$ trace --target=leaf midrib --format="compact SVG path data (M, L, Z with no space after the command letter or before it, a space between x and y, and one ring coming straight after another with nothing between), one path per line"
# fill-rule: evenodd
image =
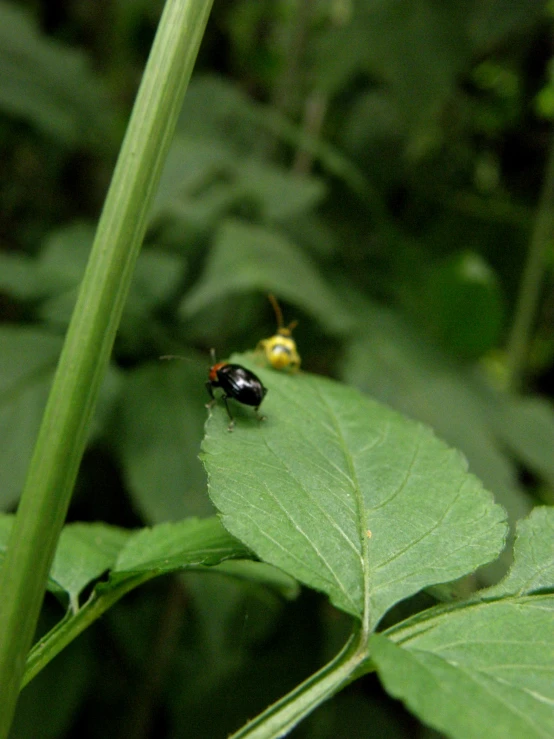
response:
M369 540L366 532L367 512L352 455L349 452L337 416L317 386L316 391L321 403L325 406L333 424L336 437L339 441L342 452L350 475L350 479L358 511L357 519L359 539L361 546L361 556L358 551L361 563L363 590L362 613L362 631L365 637L369 636L370 628L370 581L369 558Z

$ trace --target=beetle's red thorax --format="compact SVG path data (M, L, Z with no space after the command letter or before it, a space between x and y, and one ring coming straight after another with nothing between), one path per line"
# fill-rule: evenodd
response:
M217 372L228 363L226 362L218 362L211 367L209 371L209 381L212 382L217 382L218 378L217 377Z

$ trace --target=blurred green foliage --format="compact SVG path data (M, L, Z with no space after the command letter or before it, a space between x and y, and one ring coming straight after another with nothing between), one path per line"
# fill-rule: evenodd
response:
M198 456L203 430L208 350L215 345L219 357L253 347L276 330L267 292L280 298L286 320L300 319L295 334L305 369L345 380L434 429L466 455L470 466L516 521L537 502L554 503L554 290L552 245L547 252L537 312L530 335L523 396L507 393L505 354L552 135L552 18L546 2L518 0L484 2L417 0L232 0L216 3L162 179L69 518L129 527L212 513ZM54 368L135 90L163 4L122 0L93 4L46 0L12 3L0 1L0 500L7 513L16 505ZM224 736L300 681L337 650L347 620L312 592L286 607L272 592L218 576L160 580L132 594L35 679L23 693L13 738L78 736ZM417 736L426 732L369 678L353 686L294 732L298 737ZM46 599L43 629L62 615L58 604ZM184 354L189 362L160 363L159 355ZM498 579L498 566L482 573L486 585Z

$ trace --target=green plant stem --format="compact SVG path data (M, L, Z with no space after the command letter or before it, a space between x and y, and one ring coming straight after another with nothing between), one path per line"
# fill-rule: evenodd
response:
M0 681L2 696L0 715L0 739L8 736L27 655L36 625L47 576L69 503L101 383L107 364L146 226L149 207L156 189L213 0L167 0L111 183L47 405L0 577Z
M511 390L517 391L521 385L526 363L529 343L545 268L545 254L548 244L551 244L554 234L554 142L550 148L549 156L542 190L530 243L529 250L518 297L514 319L508 342L507 355L508 383Z
M21 687L26 685L58 654L95 621L117 602L127 593L155 577L155 573L147 573L131 577L119 584L117 588L111 588L105 592L94 593L75 615L70 612L60 621L41 639L32 647L27 659Z
M303 129L308 135L316 140L320 138L323 125L328 105L328 101L326 95L318 91L314 91L306 98L304 109ZM313 164L313 154L300 147L296 152L292 168L295 173L303 175L309 174Z
M301 0L293 6L290 21L286 30L288 38L281 51L283 58L283 70L277 81L273 96L273 105L275 109L285 116L295 118L301 105L305 83L304 75L302 74L303 64L311 21L314 10L314 0Z
M338 655L320 670L284 697L271 706L228 739L275 739L286 735L304 718L323 702L331 697L352 680L363 663L367 661L367 637L363 629L358 629L351 637Z

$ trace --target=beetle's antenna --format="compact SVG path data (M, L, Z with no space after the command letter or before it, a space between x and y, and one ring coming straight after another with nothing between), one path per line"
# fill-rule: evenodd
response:
M283 319L283 315L280 307L278 302L273 294L268 294L268 297L273 307L276 316L277 322L277 334L289 337L294 329L298 324L298 320L294 320L285 328Z
M268 298L271 303L275 313L277 321L278 330L283 329L283 317L281 309L274 295L272 294L268 294Z
M210 355L212 362L213 365L215 365L217 361L216 359L216 355L215 348L212 347L210 350Z
M177 355L163 355L158 358L161 360L175 360L175 359L183 361L192 361L191 359L183 356Z

